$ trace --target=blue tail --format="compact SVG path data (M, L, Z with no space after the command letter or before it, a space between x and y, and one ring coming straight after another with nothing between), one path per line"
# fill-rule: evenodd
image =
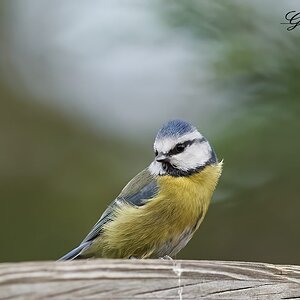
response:
M83 249L89 246L90 244L90 242L86 242L81 244L80 245L59 259L57 260L60 261L72 260L78 258Z

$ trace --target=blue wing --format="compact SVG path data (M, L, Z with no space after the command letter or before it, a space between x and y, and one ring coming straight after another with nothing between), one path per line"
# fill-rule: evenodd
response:
M69 252L59 259L57 260L60 261L72 260L74 259L80 255L81 251L88 247L91 244L87 242L86 243L82 243L77 247Z
M89 234L85 238L82 243L92 240L100 234L104 224L113 220L114 214L115 209L124 203L127 203L134 206L141 206L143 205L157 194L158 190L158 187L156 179L147 169L145 169L134 177L125 187L121 192L118 197L114 200L104 212L97 223L94 226Z
M157 195L158 191L158 186L157 182L156 177L152 175L147 168L135 176L124 188L119 195L108 207L104 212L98 221L93 227L89 234L85 238L79 246L61 258L60 260L68 260L73 259L80 255L83 250L89 247L93 240L101 234L104 225L114 219L114 213L117 207L119 207L125 203L138 207L145 205L147 202Z

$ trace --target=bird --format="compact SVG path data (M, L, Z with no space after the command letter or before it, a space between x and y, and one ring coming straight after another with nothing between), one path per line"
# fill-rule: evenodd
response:
M126 259L133 258L137 259L175 257L180 250L185 247L203 220L222 171L223 161L219 162L215 152L206 138L189 122L178 119L167 121L159 130L154 141L154 159L149 166L134 177L123 189L113 202L107 208L80 245L59 259L59 261L94 258L122 258Z

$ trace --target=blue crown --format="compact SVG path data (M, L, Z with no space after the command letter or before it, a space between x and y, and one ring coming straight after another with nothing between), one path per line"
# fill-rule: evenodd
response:
M156 139L160 139L168 137L178 137L195 131L196 129L193 125L188 122L181 120L176 119L178 120L171 120L164 124L160 130L158 132Z

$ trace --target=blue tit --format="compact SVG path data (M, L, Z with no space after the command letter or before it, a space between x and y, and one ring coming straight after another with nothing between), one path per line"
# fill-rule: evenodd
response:
M222 162L218 162L215 152L205 137L190 123L180 120L171 120L163 125L156 137L154 144L155 159L149 166L133 178L124 188L119 195L109 206L79 246L59 259L66 260L90 258L160 258L166 256L174 257L187 244L205 217L209 204L222 170Z

